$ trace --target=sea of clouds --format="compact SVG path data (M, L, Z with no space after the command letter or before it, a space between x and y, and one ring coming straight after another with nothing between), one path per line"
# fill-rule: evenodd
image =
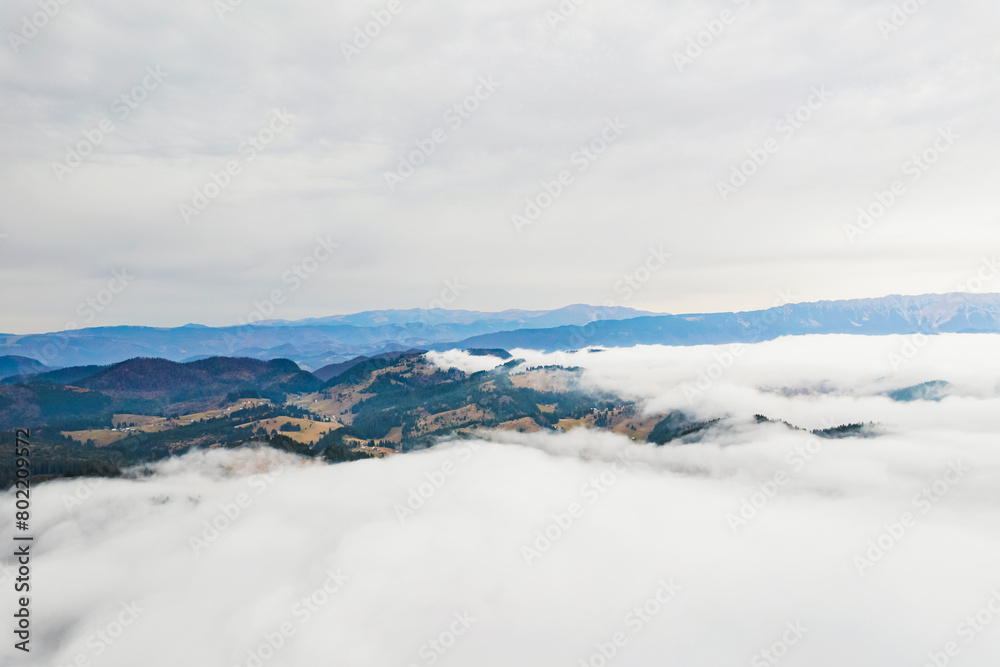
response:
M451 440L429 450L383 459L328 466L267 449L195 452L156 465L154 474L125 479L59 481L33 490L32 654L14 652L10 633L0 649L0 665L164 667L423 666L787 665L791 667L994 665L1000 654L1000 337L957 335L926 338L829 336L787 338L751 346L653 347L548 354L517 350L528 366L559 364L583 368L580 383L637 399L649 414L681 409L701 417L730 417L698 445L653 447L607 432L503 433L477 440ZM880 437L828 440L776 423L754 424L758 412L809 429L850 422L878 422ZM893 402L885 393L935 379L952 383L941 401ZM4 556L2 614L12 628L12 561ZM484 362L450 355L434 363L479 370ZM0 516L13 516L13 495L0 495ZM11 544L6 522L0 540Z

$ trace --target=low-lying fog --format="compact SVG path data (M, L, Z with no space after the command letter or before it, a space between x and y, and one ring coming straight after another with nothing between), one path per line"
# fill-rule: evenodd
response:
M489 440L446 442L429 451L329 467L266 449L198 452L157 465L155 475L132 479L58 482L39 486L32 497L36 539L32 568L33 660L13 650L9 627L0 663L145 667L314 666L662 666L787 665L791 667L996 665L1000 653L1000 337L956 335L929 338L821 336L783 339L753 346L657 347L556 354L514 351L531 366L557 364L584 368L582 382L640 400L650 414L680 409L702 417L734 417L699 445L652 447L603 431L496 435ZM776 423L753 425L757 413L807 428L871 421L880 423L880 437L826 440ZM942 381L934 400L894 401L887 393L931 381ZM11 626L13 561L5 556L3 614ZM436 355L437 363L479 370L488 364L453 355ZM13 517L13 495L0 496L0 516ZM0 539L11 545L7 519Z

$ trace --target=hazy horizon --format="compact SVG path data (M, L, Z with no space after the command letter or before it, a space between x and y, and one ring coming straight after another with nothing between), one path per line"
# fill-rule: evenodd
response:
M433 304L400 308L369 308L359 311L330 313L299 318L276 318L250 322L253 326L277 322L287 322L292 323L315 319L320 320L369 313L423 311L443 311L448 312L493 314L513 312L543 313L578 307L590 308L595 311L595 320L610 319L611 308L624 308L644 312L642 316L673 315L677 316L707 314L754 312L767 310L793 304L810 303L831 303L841 301L862 301L897 298L909 298L929 296L946 296L957 294L967 297L1000 297L1000 292L979 291L965 292L936 292L916 294L890 294L878 296L865 296L841 299L827 299L808 301L794 299L795 295L779 290L777 298L769 305L749 310L727 309L677 312L651 311L631 306L607 306L599 304L575 303L547 308L533 309L514 307L486 311L470 308L439 307ZM129 321L113 323L87 324L48 331L0 331L0 335L20 336L46 334L88 328L102 328L129 327L170 329L188 326L202 326L210 328L245 327L246 321L235 322L214 324L198 321L187 321L155 325ZM73 320L69 324L78 324Z

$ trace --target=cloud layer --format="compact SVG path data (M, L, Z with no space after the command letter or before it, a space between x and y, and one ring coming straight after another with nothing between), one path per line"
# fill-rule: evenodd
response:
M1000 451L996 446L996 360L984 355L996 339L942 336L897 372L875 363L899 340L825 337L780 340L752 347L705 395L705 414L724 404L735 417L765 407L772 417L805 423L822 417L879 420L888 426L881 438L824 440L777 425L738 422L697 445L653 448L616 435L578 429L566 434L498 434L490 440L450 441L426 452L336 466L316 465L268 450L208 451L161 463L146 478L45 484L32 496L37 523L32 604L38 665L69 665L81 655L95 665L417 665L606 664L637 665L770 664L763 651L791 666L925 664L930 654L953 650L955 664L988 664L1000 656L1000 637L993 623L1000 539ZM670 387L693 377L724 348L675 350L652 348L574 355L568 360L585 368L584 381L608 389L628 388L660 410L676 399ZM940 401L896 405L874 393L924 379L950 380L957 395ZM772 388L823 388L775 398ZM0 660L22 664L5 643ZM9 493L0 502L0 513L14 510Z

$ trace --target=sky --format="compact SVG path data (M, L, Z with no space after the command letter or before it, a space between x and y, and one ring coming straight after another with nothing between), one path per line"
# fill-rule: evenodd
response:
M437 304L470 310L547 309L574 303L609 304L669 313L762 309L780 302L965 291L1000 246L996 108L1000 108L1000 48L994 35L1000 7L988 0L895 3L842 0L794 6L774 0L584 3L531 0L491 3L389 1L334 3L185 0L153 4L9 0L0 11L0 308L6 334L62 330L92 298L103 300L95 325L232 325L263 305L281 320ZM614 288L627 275L642 288L627 294Z
M905 337L805 336L751 345L692 402L674 390L732 351L732 346L675 349L657 346L552 355L524 352L526 364L571 363L582 368L582 382L611 391L628 391L651 413L677 408L732 418L697 445L653 447L617 434L580 428L564 434L499 432L483 439L451 439L430 450L330 467L270 449L202 450L155 464L147 474L120 478L57 480L33 489L33 664L279 667L310 664L429 665L775 665L799 666L994 665L1000 650L1000 582L995 566L1000 553L999 361L992 336L952 334L935 337L903 366L892 370L885 357L907 342ZM878 422L879 437L827 440L777 424L753 425L756 410L808 429L861 420ZM940 402L895 403L884 393L932 379L952 383ZM0 662L19 664L11 643L0 645ZM0 563L0 584L15 576L10 558ZM438 355L436 363L459 367L472 359ZM15 497L0 494L0 513L14 512ZM14 599L4 595L0 612L10 618Z

